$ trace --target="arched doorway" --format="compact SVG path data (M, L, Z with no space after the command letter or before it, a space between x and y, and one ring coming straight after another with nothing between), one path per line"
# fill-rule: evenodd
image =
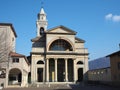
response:
M40 67L38 68L37 69L37 81L39 82L43 82L43 69L44 68ZM37 63L37 65L41 65L39 66L44 65L44 62L41 60L39 60Z
M79 68L78 71L78 82L83 81L83 68Z
M8 84L11 85L21 85L22 81L22 74L21 70L20 70L16 68L12 69L9 71L9 79Z

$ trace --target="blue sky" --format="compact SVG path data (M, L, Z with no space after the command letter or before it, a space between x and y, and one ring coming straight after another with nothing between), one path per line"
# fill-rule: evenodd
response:
M88 50L90 54L89 56L90 60L91 60L105 56L111 53L119 50L120 36L120 0L43 0L42 1L44 1L44 9L47 14L48 24L48 29L55 27L59 25L63 25L77 32L77 37L78 37L85 40L86 41L85 46ZM32 44L30 40L35 37L36 37L36 25L37 15L39 12L41 7L41 0L5 0L0 0L0 22L8 23L12 23L15 29L18 36L16 42L16 52L23 54L27 56L30 54L31 50Z

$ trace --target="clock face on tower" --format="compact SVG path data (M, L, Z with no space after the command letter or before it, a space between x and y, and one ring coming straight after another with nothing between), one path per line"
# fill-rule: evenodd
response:
M44 35L44 28L42 26L40 29L40 34L41 36Z

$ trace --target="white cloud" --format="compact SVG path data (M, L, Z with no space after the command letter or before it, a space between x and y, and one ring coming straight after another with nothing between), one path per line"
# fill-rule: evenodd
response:
M105 16L106 20L111 20L113 16L112 14L108 14Z
M109 15L108 13L105 17L106 20L110 20L114 22L120 22L120 15L114 15L110 13Z
M118 22L120 22L120 15L115 15L112 17L113 21Z

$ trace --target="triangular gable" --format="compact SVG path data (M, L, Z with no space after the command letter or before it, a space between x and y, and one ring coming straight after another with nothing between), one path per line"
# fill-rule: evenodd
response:
M61 26L56 27L48 30L47 31L46 33L59 33L70 34L74 34L75 36L76 32L66 27L61 25Z

